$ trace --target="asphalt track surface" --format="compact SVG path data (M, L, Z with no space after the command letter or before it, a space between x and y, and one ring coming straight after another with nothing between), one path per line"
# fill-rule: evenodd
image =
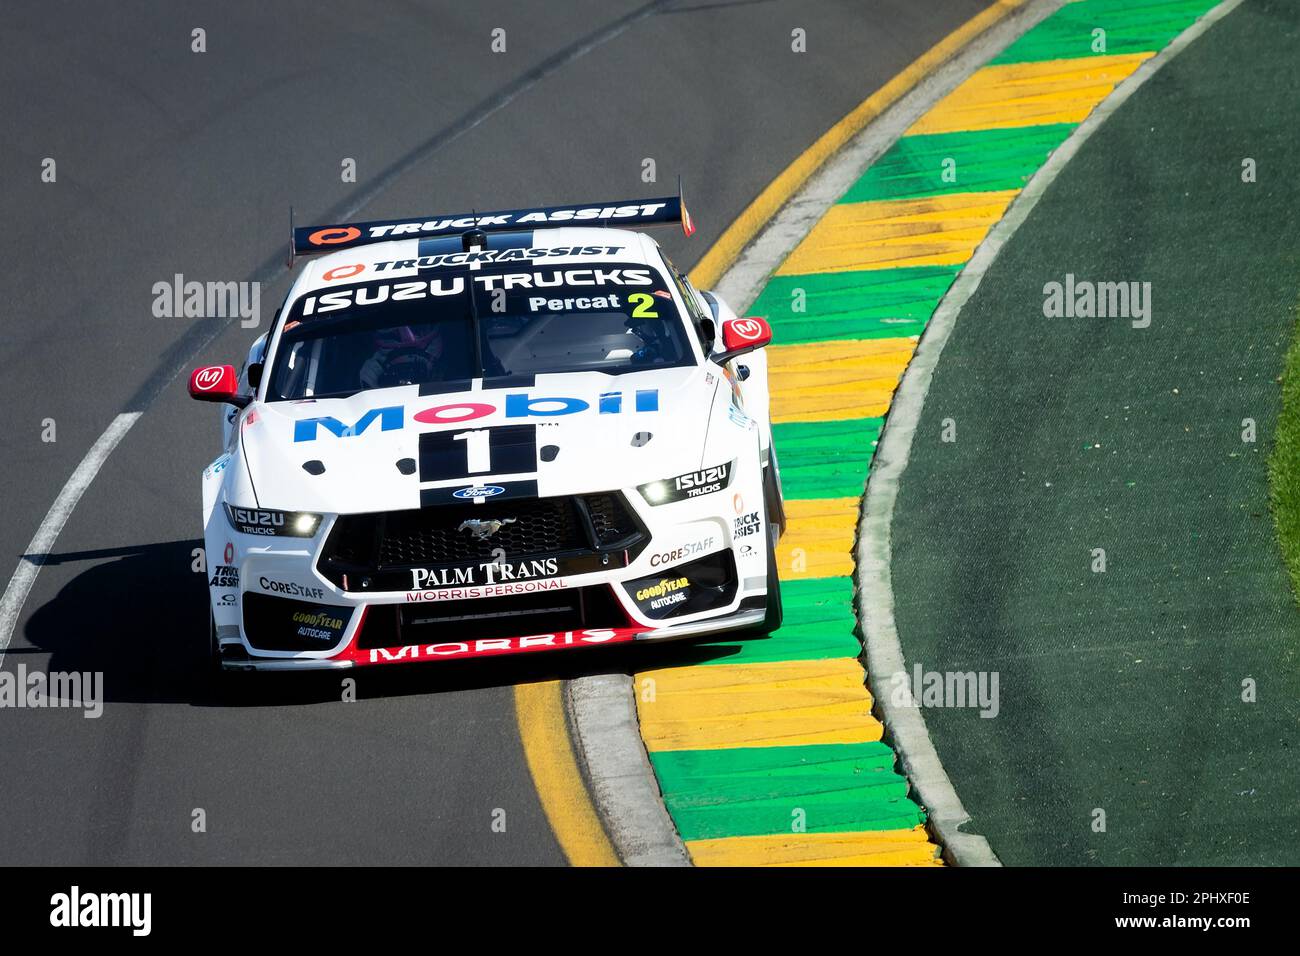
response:
M199 669L207 628L204 580L190 568L199 540L199 472L219 451L217 411L188 401L178 369L214 361L240 361L257 332L224 320L154 318L152 285L181 273L187 280L262 281L262 331L289 284L283 261L290 203L304 222L663 194L682 173L699 231L690 242L666 232L661 240L680 267L692 264L756 193L837 119L985 4L980 0L892 0L801 3L764 2L424 4L397 0L371 4L267 3L33 4L8 9L0 49L6 148L0 153L3 406L7 411L0 466L6 501L0 539L6 577L79 460L119 412L144 412L80 501L26 602L3 667L106 672L106 711L94 721L73 710L0 710L0 862L9 864L282 863L563 864L532 784L516 730L511 684L627 665L624 657L596 652L358 675L358 702L340 703L338 677L273 676L234 698L215 695ZM659 184L641 182L642 158L656 159ZM793 28L807 30L808 53L790 52ZM57 182L40 182L42 158L57 160ZM191 52L192 28L207 30L207 53ZM507 52L490 52L492 28L506 29ZM340 181L343 158L356 159L357 183ZM195 809L205 811L206 833L192 832ZM54 419L57 441L41 441L45 420ZM492 831L495 810L505 810L505 833Z

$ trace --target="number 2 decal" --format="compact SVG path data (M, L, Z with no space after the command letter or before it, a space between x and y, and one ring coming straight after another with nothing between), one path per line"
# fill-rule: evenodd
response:
M628 301L636 306L631 314L632 318L660 318L654 307L654 301L651 295L639 292L628 294Z

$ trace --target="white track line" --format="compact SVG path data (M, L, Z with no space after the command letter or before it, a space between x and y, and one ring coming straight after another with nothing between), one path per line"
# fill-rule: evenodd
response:
M893 703L892 676L907 670L895 622L891 570L891 528L899 481L907 465L912 442L937 362L959 314L1006 243L1031 212L1044 192L1092 133L1154 73L1242 1L1228 0L1210 11L1139 68L1091 113L1036 173L975 252L932 316L891 404L872 466L859 533L858 563L860 616L863 621L870 684L909 780L913 783L952 864L967 866L1001 866L984 837L961 832L960 827L970 820L937 754L920 707Z
M58 537L76 505L111 453L140 416L141 412L120 413L89 450L61 490L20 560L0 602L0 665L2 665L20 614L45 559L51 552Z

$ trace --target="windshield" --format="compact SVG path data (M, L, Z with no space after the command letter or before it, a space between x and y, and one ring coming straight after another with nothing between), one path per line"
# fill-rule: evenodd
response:
M285 321L266 395L268 401L345 396L368 388L431 384L470 387L468 381L561 372L598 371L612 374L695 363L678 306L658 269L635 263L603 263L593 266L443 270L316 291L298 298Z

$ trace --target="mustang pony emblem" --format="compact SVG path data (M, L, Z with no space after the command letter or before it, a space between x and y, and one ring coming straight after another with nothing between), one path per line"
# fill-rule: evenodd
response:
M508 518L506 519L490 519L486 520L470 519L463 521L458 527L458 531L469 530L477 540L486 541L506 524L515 523L516 519Z

